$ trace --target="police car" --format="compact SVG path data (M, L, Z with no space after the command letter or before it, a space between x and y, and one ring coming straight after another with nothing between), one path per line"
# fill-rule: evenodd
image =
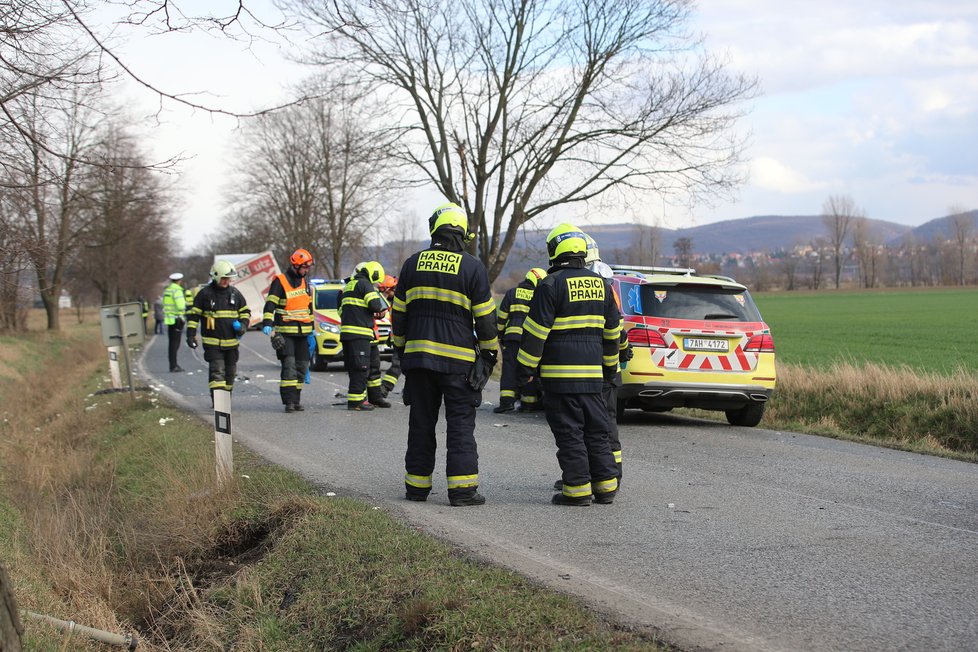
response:
M342 345L340 341L340 329L339 300L346 283L342 280L314 278L309 281L312 297L312 305L314 314L316 347L312 355L311 366L314 371L325 371L331 362L343 362ZM383 319L377 320L376 327L380 342L381 359L390 359L392 350L390 343L391 324L390 326L389 310Z
M613 265L612 283L620 301L624 327L634 354L632 359L622 365L622 386L619 392L618 414L629 408L658 412L684 407L723 411L730 425L757 426L776 385L774 341L746 287L727 276L698 274L692 269Z

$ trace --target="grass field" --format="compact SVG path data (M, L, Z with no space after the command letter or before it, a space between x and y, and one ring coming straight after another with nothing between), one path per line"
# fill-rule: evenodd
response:
M824 369L839 361L854 364L873 362L892 367L906 366L915 370L947 375L959 370L978 371L978 288L949 288L866 291L842 291L758 293L753 295L764 319L772 329L779 362Z

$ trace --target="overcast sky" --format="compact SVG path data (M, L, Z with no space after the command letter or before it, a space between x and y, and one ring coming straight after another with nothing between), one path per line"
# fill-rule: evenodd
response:
M709 0L696 9L692 29L705 35L708 50L728 55L731 68L758 77L762 90L739 127L749 134L749 181L737 192L737 201L697 207L691 212L668 206L652 207L644 219L674 228L759 215L816 215L829 195L848 194L869 217L913 225L947 214L950 208L978 209L978 3L961 0ZM284 100L284 85L304 77L302 67L283 60L271 45L255 44L251 50L219 38L166 37L129 44L121 51L135 71L162 87L176 91L209 91L197 98L238 112ZM160 114L161 124L150 131L157 155L170 156L182 152L191 158L182 165L180 235L188 248L197 245L205 232L219 228L225 182L235 164L229 144L237 120L168 107ZM273 23L279 16L266 2L246 2ZM147 94L133 92L131 106L145 106ZM417 205L420 214L428 209L430 195Z

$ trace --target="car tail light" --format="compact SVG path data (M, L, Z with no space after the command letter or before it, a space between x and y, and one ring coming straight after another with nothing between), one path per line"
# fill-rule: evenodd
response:
M751 337L744 350L750 352L774 352L775 348L772 336L769 334L758 334Z
M634 346L638 346L656 348L665 348L666 344L661 334L657 331L644 328L633 328L629 330L627 335L629 343Z

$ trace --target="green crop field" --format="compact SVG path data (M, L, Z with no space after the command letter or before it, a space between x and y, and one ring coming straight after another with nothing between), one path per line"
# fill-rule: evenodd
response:
M840 361L855 363L872 362L893 366L907 366L917 370L948 374L960 368L978 374L978 288L962 289L921 289L870 291L842 291L760 293L753 295L764 319L772 330L778 360L786 363L823 368Z

